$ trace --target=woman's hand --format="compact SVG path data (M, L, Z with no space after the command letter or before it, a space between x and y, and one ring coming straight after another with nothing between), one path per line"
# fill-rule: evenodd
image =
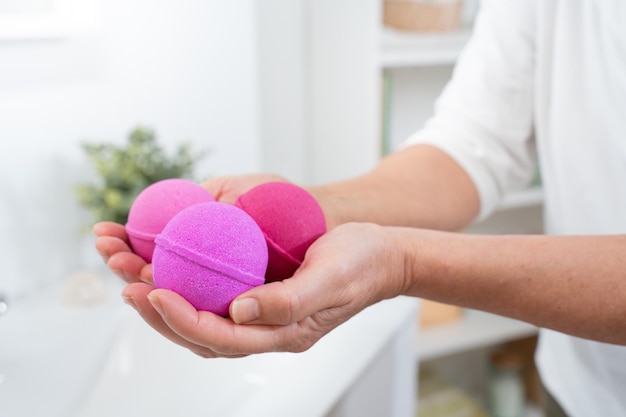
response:
M128 283L122 294L126 302L135 308L146 322L166 337L203 357L236 357L268 351L303 351L315 344L321 337L368 306L401 293L404 270L401 254L388 232L393 229L369 224L345 224L330 231L310 247L302 265L292 278L257 287L239 296L230 306L230 319L203 311L198 311L182 297L172 291L153 288L152 266L133 253L124 226L110 222L100 222L92 229L97 236L96 247L109 268ZM270 174L251 175L215 178L202 184L219 201L233 204L240 195L258 185L272 181L287 181L282 177Z
M230 318L224 318L208 312L196 310L178 294L142 283L132 283L122 292L126 302L136 308L145 321L167 338L203 357L237 357L255 353L274 351L300 352L309 348L323 336L368 306L386 298L390 298L403 292L404 262L392 229L369 224L350 223L337 227L316 241L309 249L302 265L292 278L256 287L238 297L230 306Z
M269 182L289 182L287 179L276 174L266 173L254 174L218 177L206 181L200 184L212 194L217 201L230 204L234 204L238 197L256 186Z

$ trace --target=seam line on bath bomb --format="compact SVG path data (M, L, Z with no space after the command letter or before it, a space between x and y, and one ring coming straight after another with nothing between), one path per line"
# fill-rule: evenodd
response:
M176 254L217 272L223 273L233 279L248 285L259 285L265 282L264 276L259 277L246 271L235 268L216 259L183 246L174 242L159 234L155 240L156 245L168 251Z
M274 249L275 250L288 261L294 265L295 266L300 266L301 264L302 263L286 251L281 247L272 239L264 232L263 233L264 236L267 241L271 242L273 250Z
M267 242L271 243L273 249L289 262L293 264L294 266L299 267L303 263L283 249L280 245L278 245L276 241L271 238L262 227L261 230ZM240 199L239 204L242 210L246 211L246 205L244 199Z
M157 234L153 233L149 233L140 231L132 227L133 226L129 227L128 225L129 224L125 225L126 231L128 234L140 239L153 241L156 238Z

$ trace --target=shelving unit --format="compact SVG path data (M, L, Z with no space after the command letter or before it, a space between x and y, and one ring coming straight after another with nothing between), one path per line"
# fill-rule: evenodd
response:
M383 28L381 32L380 57L380 66L385 69L424 66L449 65L455 62L469 39L471 32L471 28L467 27L456 32L441 34L414 34L401 32L391 29Z
M382 0L349 0L289 2L283 4L292 11L292 20L272 15L266 27L274 42L262 51L262 60L272 64L285 61L292 70L287 74L276 74L274 70L262 72L272 83L267 84L267 97L272 97L275 111L263 117L268 146L289 149L290 158L280 158L272 162L272 170L313 184L339 180L362 174L375 166L381 156L381 131L394 133L390 145L394 145L421 126L432 110L432 104L452 72L453 67L471 36L471 26L448 34L409 34L382 27ZM415 344L415 358L418 363L496 345L535 334L538 329L525 323L477 311L467 311L460 321L421 330ZM479 232L489 232L505 224L520 227L515 216L524 215L526 232L534 232L540 223L543 192L539 186L507 195L494 217L481 222ZM393 74L391 116L403 122L383 125L384 76ZM288 105L278 104L277 92L291 99ZM298 65L294 65L282 51L297 57ZM275 36L275 30L284 27L283 36ZM280 170L287 160L297 163ZM419 100L412 100L415 91L421 96ZM289 22L302 22L301 29ZM285 48L276 48L276 41Z
M537 331L536 327L527 323L475 310L465 310L463 316L460 320L423 329L418 333L415 345L416 358L420 361L426 361L471 350L497 345L510 341L535 335Z
M467 25L457 32L438 34L423 34L405 33L382 26L382 0L339 0L331 3L310 1L306 9L307 34L305 39L307 70L308 104L311 114L308 119L311 145L308 149L312 157L311 178L314 183L345 178L362 173L376 164L381 154L383 76L386 71L417 71L402 76L418 78L424 74L418 70L427 69L428 76L438 72L444 75L436 79L443 84L471 35L471 26ZM422 335L421 347L416 350L421 359L483 343L496 343L534 332L534 327L483 313L468 313L466 317L457 323L427 330ZM543 193L540 187L534 187L506 196L499 211L534 210L541 206ZM390 93L410 95L412 91L430 95L423 99L430 106L440 91L428 80L422 80L423 85L398 86ZM410 120L413 129L417 129L425 121L418 116ZM401 101L391 112L403 111L397 107L407 103ZM461 340L455 344L442 341L456 338Z
M435 88L444 86L442 78L451 74L453 67L471 36L471 27L465 27L455 32L440 34L423 34L403 33L379 26L380 42L378 46L378 71L383 74L387 90L383 90L383 131L385 148L390 149L420 125L415 119L427 120L432 111L432 103L438 94ZM477 360L476 352L484 352L477 356L486 361L486 352L506 343L534 336L539 332L536 327L527 323L479 311L466 309L458 321L420 329L415 344L415 354L417 362L429 366L452 357L466 357L468 361ZM532 187L506 195L494 214L489 218L468 228L467 233L531 233L541 229L541 207L543 200L543 191L540 185ZM527 416L541 416L541 411L529 405ZM430 95L431 103L426 99L410 96L411 91L418 91L423 95Z
M533 186L523 190L506 195L499 208L501 210L516 209L542 205L543 199L543 189L539 186Z

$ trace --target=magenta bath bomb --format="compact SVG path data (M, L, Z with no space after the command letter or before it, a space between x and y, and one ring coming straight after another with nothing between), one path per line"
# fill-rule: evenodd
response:
M166 179L153 184L143 190L134 201L129 213L126 229L132 250L147 262L151 263L155 244L154 241L156 237L173 217L182 210L195 204L215 201L214 197L206 190L196 183L182 179Z
M263 284L268 258L267 247L262 231L252 218L242 210L232 205L216 202L195 205L185 209L172 218L155 241L156 245L153 258L153 273L155 287L171 290L181 295L198 310L210 311L221 316L228 316L229 306L233 299L242 293L256 286Z
M241 195L235 204L251 216L261 228L266 239L268 250L268 266L266 274L266 281L277 281L291 277L303 261L306 251L313 242L326 232L326 221L322 210L315 198L306 190L293 184L285 182L270 182L258 186Z

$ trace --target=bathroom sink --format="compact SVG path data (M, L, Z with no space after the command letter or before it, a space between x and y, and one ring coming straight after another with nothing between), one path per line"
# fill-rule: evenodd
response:
M235 416L256 396L261 395L276 399L276 393L266 392L275 383L290 373L290 365L297 356L290 354L272 353L236 359L203 359L164 338L142 321L136 313L125 317L97 383L87 398L79 415L83 417L128 416L182 416L186 415L203 416Z
M0 417L108 417L225 416L234 417L281 416L320 417L334 415L332 411L373 361L383 353L400 328L415 319L416 307L414 301L401 298L383 302L369 308L334 331L303 354L269 353L237 359L203 359L164 338L142 321L135 311L121 302L119 295L121 287L114 286L104 303L87 307L71 307L64 304L56 291L48 291L12 306L8 313L0 318ZM388 395L379 388L366 394L372 402L380 402L376 395L398 396L398 390L372 373L373 383L388 386ZM411 337L400 349L409 364L393 360L399 368L408 369L413 361ZM411 384L404 381L400 384L407 387L407 395L411 396ZM414 374L404 371L410 379Z
M127 312L119 303L119 296L91 307L78 307L67 305L63 300L61 287L55 287L20 299L11 304L6 314L0 317L0 417L32 417L39 416L62 417L73 416L79 408L83 398L90 390L101 372L101 363L108 357L114 335Z

